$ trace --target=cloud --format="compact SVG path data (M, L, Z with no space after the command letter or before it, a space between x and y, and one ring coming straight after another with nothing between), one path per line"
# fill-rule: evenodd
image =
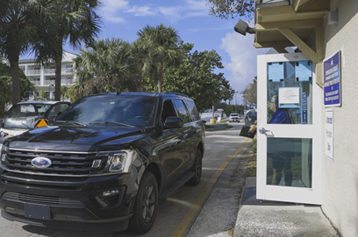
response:
M244 36L234 32L230 33L227 33L223 39L220 48L225 50L230 56L231 62L224 62L225 69L231 72L231 76L227 78L230 82L231 85L234 90L240 92L244 90L248 84L252 82L253 78L257 75L257 55L266 53L268 49L257 49L253 46L254 40L253 35L248 35Z
M180 0L181 5L163 6L152 6L155 4L141 6L135 5L130 5L130 2L125 0L103 0L102 6L99 10L100 14L104 20L114 22L125 22L123 15L126 14L131 14L136 17L154 16L160 14L161 14L166 18L173 22L185 18L203 16L208 16L209 12L209 6L205 0Z
M182 5L173 6L169 7L160 7L159 9L162 14L167 17L170 18L171 21L175 21L182 18L196 17L199 16L208 16L209 10L209 8L206 2L207 1L198 0L200 1L192 0L184 0L184 4Z
M118 11L122 11L128 9L129 7L129 1L123 0L102 0L102 5L99 9L99 13L105 21L116 22L114 23L127 22L123 18L118 16Z
M124 12L131 13L135 13L132 15L137 16L152 16L156 15L156 11L150 7L148 6L144 6L138 7L140 6L135 6L130 9Z

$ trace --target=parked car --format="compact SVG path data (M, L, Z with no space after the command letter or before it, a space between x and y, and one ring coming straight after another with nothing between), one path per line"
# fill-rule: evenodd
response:
M37 121L41 119L45 119L51 122L60 114L66 109L70 106L71 102L57 101L28 101L26 102L21 102L11 107L9 111L7 112L3 121L1 124L0 133L0 137L8 137L18 135L29 130L29 129L33 129Z
M246 113L245 118L245 125L248 126L254 125L256 120L257 120L257 111L255 110L250 110Z
M240 118L238 113L231 113L229 116L229 120L230 124L232 122L240 122Z
M176 93L118 93L91 94L78 100L62 113L52 125L31 130L17 136L6 139L1 149L1 164L0 205L3 217L9 220L22 222L30 225L101 232L116 232L129 228L134 232L142 234L148 232L154 224L157 212L158 198L166 198L183 184L198 185L201 178L205 128L193 100L184 95Z

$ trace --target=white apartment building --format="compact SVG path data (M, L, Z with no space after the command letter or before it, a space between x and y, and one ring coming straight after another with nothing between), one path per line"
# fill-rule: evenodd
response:
M55 72L55 66L54 62L50 62L50 63L44 66L36 63L36 59L24 59L19 61L19 66L24 72L28 79L34 84L37 91L37 94L33 96L30 100L34 99L34 97L37 97L39 92L44 89L46 93L49 93L49 98L54 100ZM74 72L74 59L78 55L65 51L64 52L62 60L61 73L61 86L71 86L75 83L76 79L76 75Z

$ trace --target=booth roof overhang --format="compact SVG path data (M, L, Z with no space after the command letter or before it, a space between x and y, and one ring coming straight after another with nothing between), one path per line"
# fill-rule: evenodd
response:
M279 53L288 53L285 49L287 47L296 47L313 61L316 65L316 71L321 69L324 56L323 27L323 20L330 8L330 0L288 0L274 1L273 5L271 0L267 2L258 0L255 6L255 27L256 31L254 45L257 48L273 48ZM322 85L322 79L321 75L317 75L317 84ZM312 42L312 38L314 43L308 44L308 41Z

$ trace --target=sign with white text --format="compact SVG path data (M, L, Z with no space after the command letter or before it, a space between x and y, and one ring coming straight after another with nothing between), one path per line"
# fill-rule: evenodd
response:
M325 113L325 156L332 161L334 160L333 157L333 149L334 145L333 132L333 110L326 110Z
M324 103L325 107L340 106L341 106L341 85L340 56L340 51L336 52L333 56L328 58L323 61L323 67L324 87Z

